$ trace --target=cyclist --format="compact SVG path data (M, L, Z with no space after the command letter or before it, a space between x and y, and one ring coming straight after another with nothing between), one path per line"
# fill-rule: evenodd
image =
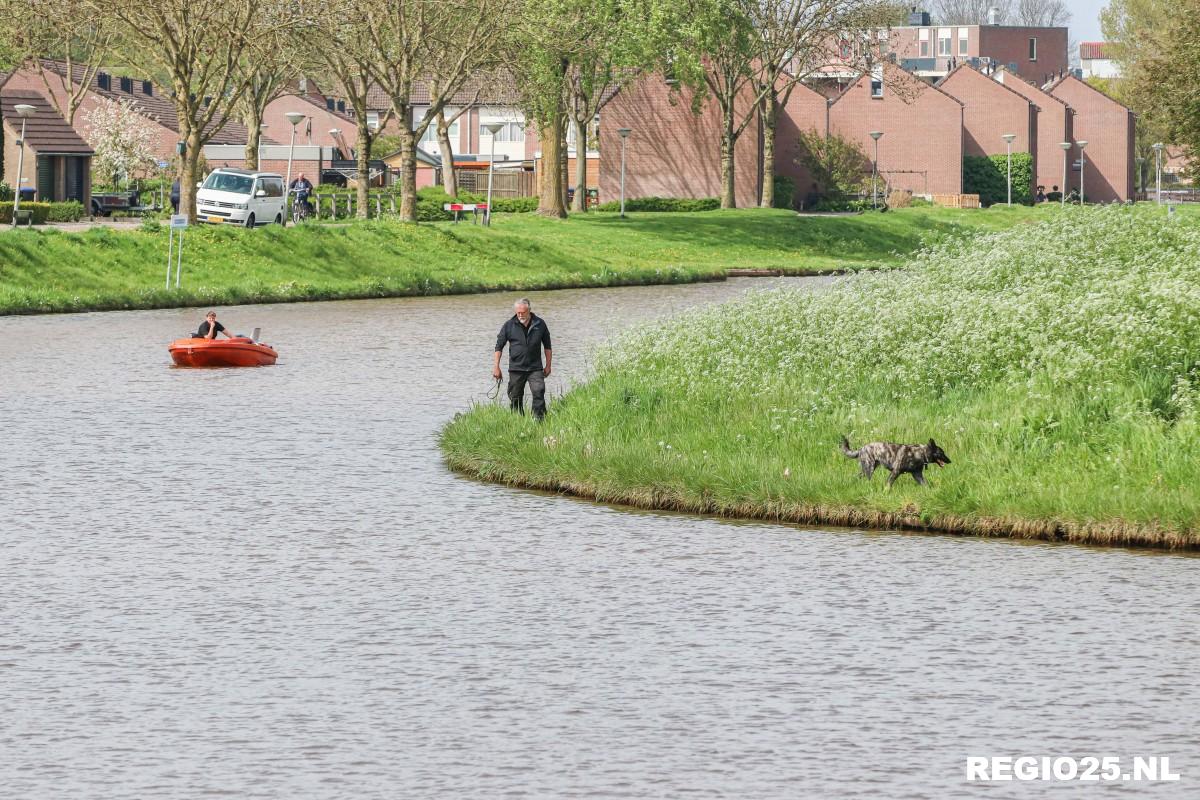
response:
M289 188L296 194L296 199L297 209L303 209L302 213L297 216L306 217L311 215L313 211L309 198L313 188L312 183L307 179L303 173L300 173L296 179L292 182Z

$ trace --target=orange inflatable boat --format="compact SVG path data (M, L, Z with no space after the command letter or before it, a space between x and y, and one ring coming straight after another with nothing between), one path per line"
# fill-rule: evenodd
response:
M188 338L176 340L169 345L168 350L176 366L193 367L241 367L274 365L277 358L277 352L266 344L258 343L248 337L237 337L225 339Z

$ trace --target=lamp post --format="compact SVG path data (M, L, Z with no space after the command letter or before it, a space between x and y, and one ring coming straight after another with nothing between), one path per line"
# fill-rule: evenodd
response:
M619 128L617 132L621 138L621 159L620 182L620 217L625 218L625 149L626 141L631 132L631 128Z
M1079 147L1080 153L1080 206L1084 204L1085 195L1084 174L1086 161L1085 160L1084 150L1089 141L1086 140L1080 140L1075 143Z
M500 122L492 122L484 125L484 128L489 132L491 139L488 178L487 206L485 218L486 225L490 226L490 217L492 209L493 182L495 153L495 143L498 132L504 127L506 123ZM452 160L449 169L453 170Z
M13 107L21 119L21 134L20 139L17 143L20 148L18 157L17 184L14 200L12 227L16 229L21 195L21 185L24 179L23 172L23 163L25 148L26 120L36 112L35 106L24 104L18 104Z
M1011 207L1012 203L1012 165L1011 161L1012 151L1012 143L1017 135L1009 133L1001 136L1006 141L1007 149L1007 205Z
M883 135L883 131L872 131L868 134L874 141L874 157L872 167L872 182L873 206L876 210L878 206L877 180L878 168L878 144L879 140Z
M290 187L296 129L296 127L306 116L299 112L287 112L285 116L291 125L292 129L289 147L287 174L285 186L286 195L285 210L283 225L286 226L288 217L288 205L291 200L291 185Z
M1160 142L1151 145L1155 152L1156 188L1156 204L1161 205L1161 163L1160 159L1164 144Z
M1060 145L1064 152L1063 171L1063 182L1061 194L1061 201L1060 205L1065 206L1065 199L1068 192L1067 185L1068 178L1069 156L1070 150L1073 146L1071 142L1061 142Z

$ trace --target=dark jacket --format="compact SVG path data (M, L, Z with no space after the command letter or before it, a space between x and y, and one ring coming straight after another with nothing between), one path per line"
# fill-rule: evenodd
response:
M533 371L543 369L541 357L542 349L552 350L549 329L541 318L532 313L528 331L520 322L515 314L502 327L497 338L495 348L496 352L501 352L507 343L509 350L509 371Z

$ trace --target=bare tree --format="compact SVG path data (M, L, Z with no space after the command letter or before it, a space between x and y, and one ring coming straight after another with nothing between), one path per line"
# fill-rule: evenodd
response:
M994 8L997 12L997 23L1006 24L1011 17L1013 9L1013 0L937 0L932 7L934 24L947 24L980 25L989 24L989 10Z
M369 109L369 99L376 85L371 73L371 64L374 57L373 45L368 28L370 24L361 0L333 0L320 5L312 27L308 46L320 61L323 80L340 91L353 113L356 127L356 181L357 217L369 217L369 190L371 153L376 139L393 118L391 109ZM368 111L374 111L380 115L375 126L368 125Z
M365 8L365 18L369 23L370 58L369 67L372 76L389 97L392 111L399 123L401 163L401 220L416 222L416 160L418 143L438 115L472 75L488 68L497 56L496 45L505 28L495 22L502 8L499 0L358 0ZM430 97L424 115L417 121L415 113L419 105L414 90L420 80L427 82Z
M289 85L298 75L296 64L283 57L261 60L256 58L246 64L246 89L238 109L240 117L248 132L244 161L247 169L257 169L262 126L266 108L272 102L287 93Z
M77 7L61 0L4 0L0 5L0 13L6 17L5 36L14 63L26 63L42 80L48 100L68 124L74 124L76 112L92 81L111 52L114 44L114 29L108 16L80 13ZM60 63L47 63L47 58L52 60Z
M438 139L442 165L443 188L451 198L457 197L458 192L457 181L453 162L454 148L450 136L451 126L479 102L481 90L476 89L473 98L450 113L445 106L437 112L435 121L436 135Z
M1066 27L1072 18L1072 14L1065 0L1016 0L1016 6L1013 20L1015 24L1033 27Z
M289 0L240 0L234 4L215 0L158 0L149 4L136 0L83 0L94 16L109 15L120 25L120 54L146 74L162 75L169 82L184 151L181 161L181 185L180 212L195 220L195 185L203 147L219 131L228 115L234 111L248 89L249 77L240 66L252 59L259 44L272 41L276 33L297 23Z

